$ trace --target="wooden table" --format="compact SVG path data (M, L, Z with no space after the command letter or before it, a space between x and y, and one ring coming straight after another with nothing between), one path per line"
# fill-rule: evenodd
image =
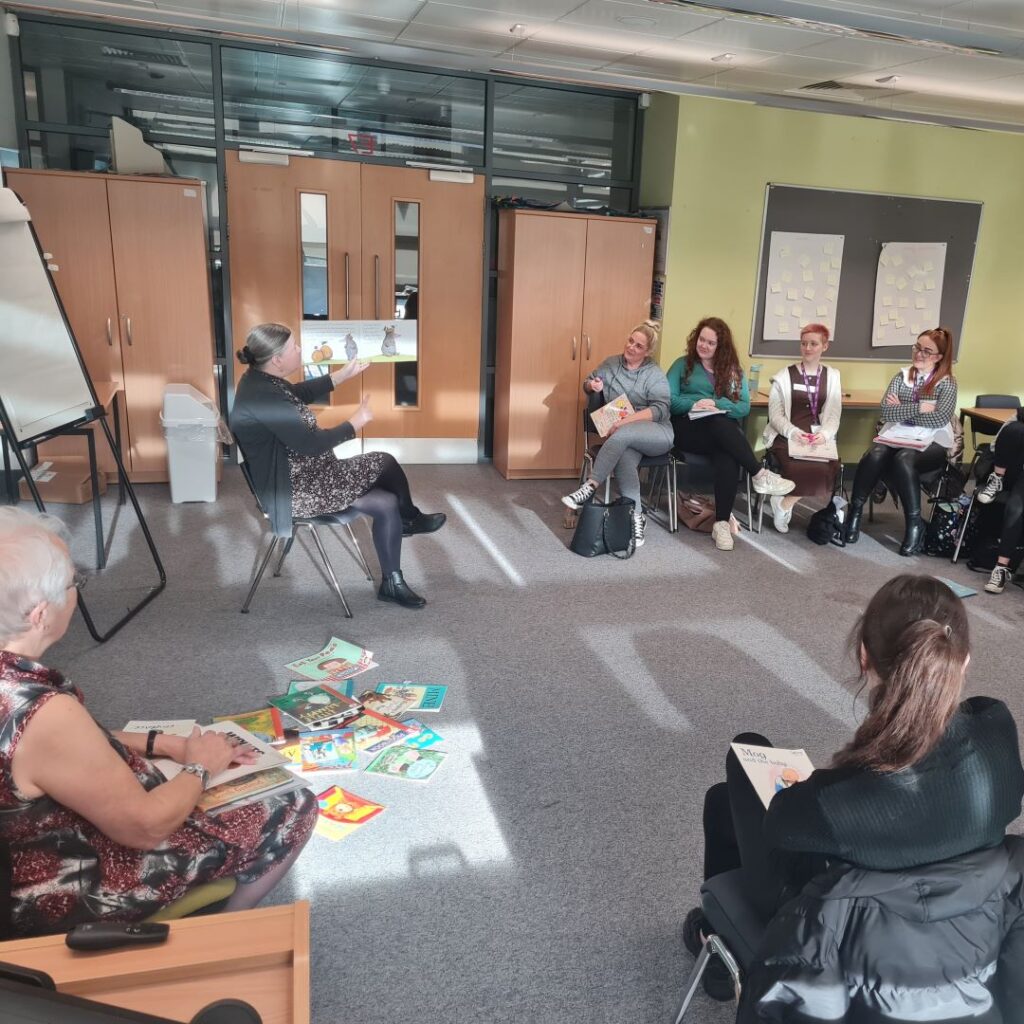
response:
M874 389L864 389L844 391L842 397L842 404L844 409L881 409L881 399L884 392L884 388L880 390ZM767 408L769 392L765 391L759 391L751 399L751 408Z
M132 947L98 953L75 953L66 947L63 935L51 936L0 943L0 960L45 972L53 979L59 992L187 1022L202 1008L219 999L234 998L250 1003L261 1016L264 1024L310 1024L309 929L309 903L303 900L291 905L196 917L171 922L169 939L161 945Z
M1018 413L1018 409L967 407L960 410L960 423L964 424L964 419L970 417L973 429L975 420L980 421L983 426L997 429L1007 422L1016 418Z

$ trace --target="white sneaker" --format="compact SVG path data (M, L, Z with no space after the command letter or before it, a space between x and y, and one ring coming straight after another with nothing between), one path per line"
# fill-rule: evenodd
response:
M633 526L633 536L636 548L643 546L645 538L644 536L646 523L646 518L641 512L635 512L632 514Z
M729 521L716 521L713 526L712 531L712 537L717 549L725 551L731 551L734 547L734 541L732 532Z
M1013 573L1009 567L997 564L992 571L989 581L984 585L984 589L987 593L996 594L1001 594L1004 590L1007 584L1012 581Z
M976 496L978 501L983 504L990 504L1003 489L1003 481L1002 476L993 472L989 476L984 486L978 491Z
M758 494L777 495L784 495L790 493L795 487L795 482L784 478L777 474L766 469L761 469L752 479L753 488Z
M568 495L562 497L561 502L571 509L577 510L592 498L597 488L589 482L584 484L575 491Z
M792 518L793 512L793 506L787 508L783 506L782 496L777 495L770 496L770 505L772 510L774 527L777 531L783 534L789 532L789 524Z

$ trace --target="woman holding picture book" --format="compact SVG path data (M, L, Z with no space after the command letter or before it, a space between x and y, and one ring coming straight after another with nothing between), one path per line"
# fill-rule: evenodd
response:
M76 573L58 519L15 508L0 508L0 848L10 854L10 877L4 881L10 895L9 925L15 937L57 933L84 922L141 922L200 884L232 876L239 882L226 907L238 911L253 907L284 877L309 838L317 817L317 803L307 788L273 794L215 817L197 809L208 780L234 763L253 764L257 753L218 732L194 730L189 737L149 733L108 732L85 709L82 694L70 681L38 660L63 636L77 605L77 594L86 579ZM166 757L184 767L168 781L150 761Z
M849 645L859 664L861 689L866 688L867 710L852 739L838 751L829 767L805 772L797 782L777 770L767 788L755 764L761 748L772 748L770 741L754 732L738 736L726 759L726 780L707 791L704 807L704 878L740 868L745 896L766 921L817 874L836 864L892 873L941 862L975 851L993 849L1001 845L1007 826L1020 814L1024 780L1015 721L1004 703L987 697L962 698L970 655L968 618L962 602L945 583L926 575L901 575L885 583L872 598L852 632ZM699 907L688 915L683 937L691 952L698 952L708 927ZM710 992L732 993L719 969L705 984Z
M839 465L835 442L842 410L842 394L839 371L821 364L822 357L829 347L830 331L825 324L811 323L802 328L800 338L801 360L783 369L772 379L769 397L768 423L762 439L783 476L795 482L794 493L770 496L774 527L781 533L788 532L794 506L803 497L828 499L834 492Z
M704 317L688 335L686 354L675 361L668 371L675 445L682 452L709 456L712 462L714 484L715 522L712 529L712 539L719 550L732 550L734 546L732 513L738 489L740 467L751 475L754 490L759 494L782 495L794 490L794 483L761 466L741 427L750 410L750 398L746 377L741 369L729 325L717 317Z
M575 511L592 498L599 486L614 474L621 495L633 501L633 534L636 547L643 546L646 521L642 511L638 468L642 457L663 455L671 449L673 437L669 416L669 389L665 374L653 358L659 336L659 327L654 321L645 321L630 332L622 354L606 358L583 383L584 392L602 399L605 407L624 397L633 411L623 404L625 413L609 422L603 442L594 461L591 475L576 491L562 497L562 503Z
M898 372L889 384L881 403L882 427L872 446L861 459L856 471L846 527L846 542L853 545L859 538L863 506L881 479L890 482L903 507L906 531L898 554L908 556L919 553L923 544L925 529L921 514L920 475L942 468L957 442L954 425L957 402L957 383L952 374L953 340L949 330L938 327L919 334L912 350L912 364Z

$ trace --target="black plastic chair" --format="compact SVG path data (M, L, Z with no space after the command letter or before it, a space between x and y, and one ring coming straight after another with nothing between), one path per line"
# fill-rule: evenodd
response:
M341 601L345 616L349 619L353 616L316 527L328 527L345 526L351 543L352 547L342 542L343 546L364 572L366 579L372 583L373 577L350 524L363 514L353 509L345 509L333 514L314 517L292 517L292 534L286 538L270 534L266 551L259 563L243 606L240 610L243 614L248 613L250 605L267 567L276 551L280 548L279 559L273 575L279 578L286 558L293 545L297 528L308 529L315 545L331 586ZM250 472L239 447L240 465L244 478L255 500L258 510L265 520L269 521L269 517L254 486Z

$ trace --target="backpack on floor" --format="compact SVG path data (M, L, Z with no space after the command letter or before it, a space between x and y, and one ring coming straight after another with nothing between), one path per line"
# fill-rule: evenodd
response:
M951 558L955 550L957 537L962 524L965 507L960 501L938 501L933 504L930 518L926 526L923 550L925 554L940 557Z
M822 509L817 511L810 517L806 531L808 538L813 542L819 545L833 544L842 547L846 546L844 521L833 497Z

